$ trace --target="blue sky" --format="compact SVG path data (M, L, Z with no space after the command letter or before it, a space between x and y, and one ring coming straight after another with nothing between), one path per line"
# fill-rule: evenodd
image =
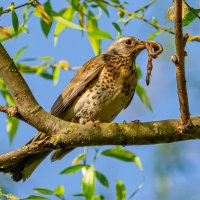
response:
M118 179L123 180L126 186L128 195L138 187L143 182L145 187L135 196L135 200L146 199L155 199L158 192L158 187L163 185L167 182L158 182L158 176L160 179L162 173L169 178L168 183L170 192L168 199L185 199L196 200L200 198L199 190L200 172L200 163L198 158L199 146L199 141L189 141L166 145L146 145L125 147L132 151L141 158L144 170L142 172L132 163L125 163L104 157L98 157L95 167L107 176L110 182L110 188L106 189L97 183L97 193L105 194L106 199L114 199L115 190L115 181ZM145 87L150 99L153 108L153 112L149 111L142 103L136 95L128 108L120 113L115 122L131 121L137 119L141 121L153 121L157 120L179 118L179 108L177 94L175 74L175 66L171 61L170 56L175 54L174 37L164 32L163 34L155 39L163 45L164 51L162 55L157 59L153 61L154 68L152 73L151 84L147 87L145 84L145 77L147 61L147 53L143 52L139 55L137 62L141 68L144 75L140 82ZM53 46L53 34L52 30L47 40L39 27L39 21L37 17L32 17L29 23L30 34L24 34L13 40L2 43L12 57L22 46L28 45L29 47L24 53L22 58L38 57L43 56L52 56L57 60L66 59L70 64L70 66L81 66L88 60L94 56L92 49L86 36L75 30L67 29L60 35L58 43L56 47ZM73 199L70 195L81 191L80 180L81 182L81 172L74 175L59 175L60 171L71 164L73 158L83 151L83 148L78 148L61 161L52 163L47 158L25 183L15 183L6 175L0 175L0 187L2 184L19 197L24 197L33 192L31 188L38 187L43 187L52 189L61 184L65 185L67 199ZM62 71L58 85L53 85L52 81L47 81L35 75L27 75L24 77L37 100L46 111L50 110L51 106L57 97L71 79L75 73L74 71ZM188 91L191 115L199 115L200 111L199 102L199 88L200 84L199 77L200 70L199 63L199 42L187 43L186 71ZM12 144L10 146L5 125L5 115L0 113L0 152L3 153L13 150L21 146L34 136L36 130L23 122L21 122L16 136ZM144 40L156 30L145 23L134 19L124 31L122 35L132 35ZM164 3L160 0L145 13L145 18L151 19L154 15L159 21L159 23L169 26L174 26L167 19L165 14L171 2L167 1ZM100 28L110 32L114 39L117 35L116 30L112 27L111 22L118 19L115 11L111 9L111 15L109 19L103 13L99 20ZM200 28L198 19L193 24L185 29L195 35L199 34ZM0 26L11 25L10 13L1 16ZM140 2L132 2L127 10L133 11L148 2L147 0ZM64 5L63 1L52 1L52 4L58 9ZM110 40L102 40L102 51L112 42ZM93 148L89 148L89 156L88 160L90 160L94 152ZM198 6L199 1L193 0L193 6ZM9 5L8 1L2 1L3 6ZM5 102L0 98L1 105ZM19 4L24 1L16 1ZM21 11L17 11L20 17ZM102 147L103 150L108 147ZM179 153L175 152L176 148Z

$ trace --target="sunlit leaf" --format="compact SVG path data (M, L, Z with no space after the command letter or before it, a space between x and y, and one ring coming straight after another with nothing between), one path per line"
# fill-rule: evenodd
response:
M154 25L158 25L158 22L156 18L154 17L152 17L152 20Z
M41 194L49 195L53 194L53 191L45 188L34 188L33 190Z
M152 40L157 36L163 33L162 29L161 31L157 31L147 37L148 42L150 40Z
M109 187L109 183L107 179L104 174L100 173L99 171L95 171L96 175L96 177L100 182L102 185L108 188Z
M13 9L12 14L12 22L14 29L14 30L17 35L19 27L19 23L17 15L15 11Z
M81 30L85 31L86 30L82 27L68 20L61 16L54 16L53 18L60 23L64 25L66 26L64 27L68 27L74 29Z
M125 200L126 194L126 190L123 182L119 180L117 180L116 183L116 200Z
M61 171L60 174L66 174L75 173L80 170L84 167L86 167L86 165L82 164L78 164L76 165L70 166Z
M58 186L58 187L54 189L54 194L60 197L64 195L65 190L63 185L62 185Z
M90 10L88 13L89 14L87 15L91 17L88 17L87 25L88 29L88 36L89 40L95 54L95 55L99 55L100 53L100 40L96 38L93 37L93 35L89 34L89 32L96 32L94 31L98 30L98 24L97 20L92 18L93 15L94 17L94 15Z
M53 80L54 84L58 84L57 83L59 79L60 70L61 70L60 66L55 66L53 72Z
M16 33L13 26L9 27L0 27L0 42L3 42L17 36L18 35L24 32L25 34L26 30L26 27L24 25L20 25L18 29L18 33L16 35Z
M190 11L184 16L182 23L183 26L187 26L191 23L196 19L198 14L200 13L200 9L195 9L191 7L192 8L188 10Z
M77 165L78 164L86 158L86 154L80 154L75 158L73 159L72 163L73 165Z
M93 197L93 200L104 200L105 199L104 196L100 195Z
M95 189L95 176L96 178L95 173L94 166L92 165L88 168L87 169L82 179L82 190L84 195L87 199L91 199L94 195Z
M49 56L42 56L44 57L39 57L38 60L45 61L54 61L54 58L53 58Z
M23 20L24 24L25 24L33 13L33 10L29 15L28 12L32 7L33 6L29 5L25 7L23 11Z
M13 60L15 63L22 54L28 47L29 46L25 46L21 48L17 51L17 53L13 56Z
M150 101L144 88L141 84L138 83L136 88L136 92L142 102L148 107L150 111L153 111Z
M8 116L7 119L7 126L6 128L9 135L9 139L10 143L12 142L17 130L19 122L20 121L16 118Z
M140 159L135 154L130 151L120 148L112 148L114 149L109 149L105 150L101 153L102 155L118 159L119 160L125 161L126 162L133 162L137 165L140 170L142 170L142 165Z
M103 2L99 1L97 1L99 7L105 12L108 17L109 15L109 13L107 9L107 5Z
M97 40L106 39L112 39L111 35L107 32L103 30L95 29L97 30L95 30L92 32L88 32L88 36L91 38L93 38Z

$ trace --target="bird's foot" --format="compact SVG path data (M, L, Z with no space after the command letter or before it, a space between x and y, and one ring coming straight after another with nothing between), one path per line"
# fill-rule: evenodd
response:
M97 126L98 122L99 123L101 122L98 120L89 120L91 121L87 121L86 124L91 124L89 125Z

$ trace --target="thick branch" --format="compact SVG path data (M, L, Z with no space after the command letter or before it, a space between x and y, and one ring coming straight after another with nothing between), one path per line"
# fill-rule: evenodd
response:
M187 90L186 86L185 69L185 54L184 50L185 46L185 41L183 36L182 25L182 0L174 0L174 4L175 20L174 24L175 34L176 53L177 59L175 63L176 67L176 77L177 81L178 93L180 108L181 117L183 128L182 126L183 129L187 128L188 125L190 125L190 115L188 101Z
M46 137L43 141L32 143L24 146L17 150L0 156L0 165L2 168L10 165L15 163L22 158L28 155L31 155L39 152L43 152L49 149L57 149L69 147L73 147L101 145L143 145L152 144L169 143L186 140L196 139L200 139L200 116L194 117L192 119L193 126L186 132L181 134L177 128L179 124L179 119L151 122L142 123L138 124L134 123L124 123L120 124L110 123L100 123L94 126L89 124L83 125L72 123L69 124L64 132Z

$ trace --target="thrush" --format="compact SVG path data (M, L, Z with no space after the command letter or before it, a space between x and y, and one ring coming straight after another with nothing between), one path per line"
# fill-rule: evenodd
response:
M99 55L86 62L67 86L55 102L51 110L51 114L67 121L71 121L83 124L90 122L110 122L115 119L122 109L126 109L130 103L134 95L134 94L138 80L137 72L135 62L137 55L146 47L146 43L134 37L126 36L114 41L106 50ZM2 168L0 170L6 173L11 173L14 180L18 181L22 179L25 180L31 175L34 170L51 151L49 150L44 152L33 154L23 158L13 165ZM60 159L67 153L73 149L71 148L67 149L57 150L52 157L52 160ZM29 143L40 140L44 137L45 133L38 133Z

